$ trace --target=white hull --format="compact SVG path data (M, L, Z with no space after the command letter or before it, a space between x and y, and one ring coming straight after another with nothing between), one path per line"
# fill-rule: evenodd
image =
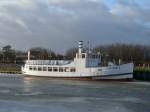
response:
M133 73L124 75L120 74L122 75L118 74L113 76L104 76L106 77L100 76L88 76L74 77L67 77L69 76L63 77L59 76L59 77L47 75L42 76L44 75L36 75L28 74L24 74L24 76L31 77L41 77L45 78L43 77L48 78L55 78L70 79L79 79L83 80L81 79L85 80L84 79L99 80L124 80L133 79Z
M133 77L133 64L131 63L129 64L125 64L117 66L105 67L90 68L90 69L88 68L83 71L85 72L77 72L71 73L73 72L56 72L40 71L36 71L24 70L24 69L22 70L24 75L26 76L30 76L45 77L62 78L90 78L94 80L105 79L112 79L116 80L117 78L117 80L124 79L132 79ZM116 67L119 69L110 69L114 67ZM100 70L102 71L99 71Z

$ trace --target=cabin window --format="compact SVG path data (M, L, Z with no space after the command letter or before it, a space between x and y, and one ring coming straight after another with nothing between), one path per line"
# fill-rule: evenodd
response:
M64 71L62 67L60 67L59 70L59 72L63 72Z
M119 69L119 67L110 67L110 69Z
M95 59L97 57L94 55L92 55L92 58Z
M52 67L48 67L48 71L52 71Z
M102 71L102 69L98 69L98 71Z
M85 58L85 54L82 54L82 58Z
M29 70L32 70L32 66L29 66Z
M42 67L38 67L38 71L42 71Z
M75 68L71 68L70 71L71 72L76 72L76 69Z
M36 71L38 69L35 67L33 67L33 70Z
M43 71L47 71L47 67L43 67Z
M57 67L54 67L53 70L55 72L59 71L58 70Z
M67 72L69 72L69 67L65 67L64 71Z

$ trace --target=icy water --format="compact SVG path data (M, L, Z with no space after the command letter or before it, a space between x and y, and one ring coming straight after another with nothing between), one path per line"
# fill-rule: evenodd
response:
M131 83L123 82L109 82L89 81L74 81L53 79L35 78L25 78L21 76L17 75L7 75L1 74L0 77L0 112L150 112L150 83L146 82L129 82Z

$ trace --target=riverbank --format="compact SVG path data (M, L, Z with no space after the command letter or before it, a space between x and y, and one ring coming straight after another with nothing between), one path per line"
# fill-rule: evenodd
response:
M13 74L21 74L21 65L11 64L0 64L0 73L4 73Z
M148 67L136 67L134 70L134 74L133 75L134 79L138 80L149 81L150 81L150 68Z

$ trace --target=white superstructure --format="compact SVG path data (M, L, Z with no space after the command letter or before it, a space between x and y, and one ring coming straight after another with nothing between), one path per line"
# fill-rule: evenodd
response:
M99 79L131 79L133 76L133 67L134 67L133 63L124 64L116 65L112 63L109 63L108 66L102 66L101 63L101 57L100 53L98 54L83 50L83 43L81 40L79 43L79 47L78 52L75 57L74 60L30 60L30 51L28 54L28 59L26 62L26 63L22 69L23 74L29 76L51 77L60 78L87 78L96 80Z

